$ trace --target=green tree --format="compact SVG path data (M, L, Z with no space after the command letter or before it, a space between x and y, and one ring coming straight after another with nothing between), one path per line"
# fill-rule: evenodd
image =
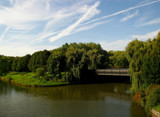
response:
M127 59L125 51L110 51L109 53L110 67L114 67L127 68L129 67L129 63Z
M67 70L71 72L72 76L71 82L81 82L86 81L90 78L88 77L87 79L87 75L90 75L91 78L90 70L91 71L93 71L98 68L107 68L108 66L108 55L107 51L103 50L99 44L91 43L85 43L87 44L79 43L80 44L72 43L74 44L70 44L67 50L66 55Z
M159 73L160 69L160 37L159 39L157 35L157 38L152 40L153 41L148 42L146 46L147 51L144 57L143 61L142 72L144 84L145 85L147 86L151 84L160 84L160 71Z
M65 71L66 62L65 59L66 61L65 56L61 51L56 51L52 53L48 59L47 64L47 68L49 73L55 76L58 74L59 74L59 78L61 78L61 72Z
M12 71L23 72L28 72L29 71L28 66L29 61L31 56L29 55L27 55L23 57L15 57L12 64Z
M160 84L160 48L160 32L157 37L158 38L156 38L152 40L150 39L145 42L140 41L136 40L133 41L129 43L126 49L127 58L130 63L129 66L129 70L131 75L132 81L132 88L136 88L135 87L137 88L135 89L144 88L150 85L151 84Z
M29 62L28 67L30 71L34 71L38 68L45 68L46 69L47 62L48 58L49 57L51 53L49 51L45 50L43 51L35 52L31 57Z
M10 63L6 57L2 56L0 56L0 75L4 74L2 73L8 73L6 72L10 71Z

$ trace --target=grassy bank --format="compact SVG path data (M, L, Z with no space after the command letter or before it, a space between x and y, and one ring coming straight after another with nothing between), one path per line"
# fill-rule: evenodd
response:
M23 72L11 72L3 76L1 76L1 79L4 80L9 81L15 84L18 84L24 86L50 86L65 85L70 83L66 82L62 79L53 78L52 76L48 75L46 75L42 77L38 77L34 74L36 73L31 72L29 73Z

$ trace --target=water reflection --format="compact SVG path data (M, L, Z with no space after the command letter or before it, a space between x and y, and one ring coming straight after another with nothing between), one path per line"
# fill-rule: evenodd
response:
M131 102L129 88L130 90L130 84L121 84L115 83L101 84L79 85L73 85L57 87L47 88L33 88L21 87L15 86L5 82L0 81L0 116L9 117L33 117L31 116L38 117L40 116L45 117L85 117L83 116L90 117L116 117L120 115L123 117L145 117L144 111ZM138 109L138 114L137 112Z

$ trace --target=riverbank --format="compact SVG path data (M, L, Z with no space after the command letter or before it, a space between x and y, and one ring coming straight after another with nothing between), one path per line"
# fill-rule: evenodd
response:
M143 89L136 91L138 92L134 93L133 98L134 101L138 103L141 107L143 107L148 115L152 115L152 117L160 117L160 85L154 85L156 84L152 85L142 90Z
M30 72L31 73L21 72L11 72L3 76L0 76L0 78L1 80L11 82L12 84L21 85L19 86L35 87L50 87L57 86L68 85L69 83L64 81L63 79L57 79L50 76L46 76L48 75L42 77L38 77L34 74L36 73Z

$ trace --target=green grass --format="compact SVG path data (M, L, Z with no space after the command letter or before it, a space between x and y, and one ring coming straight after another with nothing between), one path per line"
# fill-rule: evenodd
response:
M40 77L36 77L35 73L31 72L30 73L20 72L11 72L6 75L2 77L10 81L13 80L13 81L22 85L24 85L28 86L26 85L30 86L28 85L35 86L43 86L58 85L68 84L70 83L59 80L55 80L55 78L50 78L50 80L46 80L46 77L48 76Z
M160 103L158 106L154 107L154 109L160 112Z

